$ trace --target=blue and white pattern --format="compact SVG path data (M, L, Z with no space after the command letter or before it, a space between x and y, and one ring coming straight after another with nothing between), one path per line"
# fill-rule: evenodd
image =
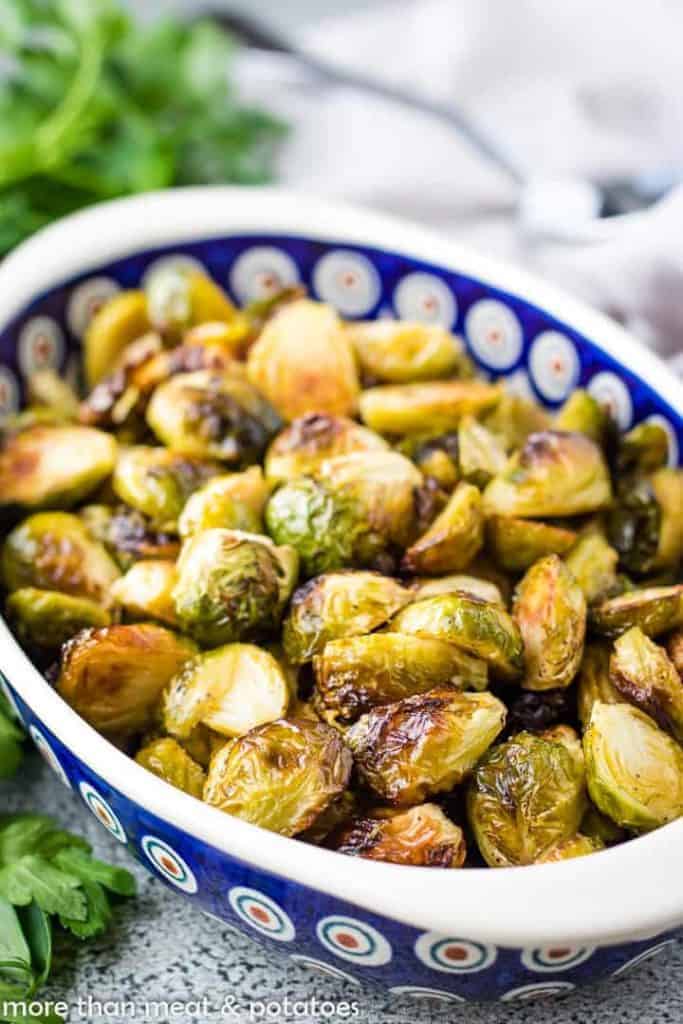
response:
M161 271L176 270L184 273L205 272L205 266L201 260L182 252L171 252L149 263L140 282L141 287L146 287L152 277Z
M330 302L347 317L398 316L439 325L464 336L471 355L487 379L501 379L512 393L538 397L553 410L578 383L608 407L624 430L647 419L663 424L669 440L669 464L678 465L683 449L683 420L663 399L600 348L600 338L587 338L545 310L472 277L396 253L329 240L273 235L208 239L130 255L105 265L89 267L78 279L60 284L28 305L0 335L0 421L21 407L25 375L40 366L67 367L81 355L81 339L100 303L120 289L139 288L149 274L166 265L204 271L241 301L267 296L280 287L300 282L315 296ZM111 779L98 778L79 753L53 741L48 718L23 698L24 724L51 767L78 790L89 809L119 842L128 843L151 869L230 930L276 944L299 964L356 985L369 978L387 988L396 999L432 1001L435 1006L468 1000L496 999L514 1003L566 994L585 982L622 975L668 949L681 929L672 929L659 936L602 949L558 945L541 949L505 949L460 937L426 933L237 860L203 842L123 795ZM8 676L10 686L0 685L18 711L10 689L26 694L22 679Z
M64 786L71 788L69 779L60 761L46 737L36 725L30 725L29 734L33 742L43 759Z
M195 876L185 860L167 843L154 835L145 835L141 842L141 849L146 857L163 878L188 895L194 895L198 890L198 884Z
M327 950L347 961L363 967L377 967L388 963L392 957L392 948L384 936L375 928L366 922L357 919L339 915L331 915L319 921L316 930L319 941Z

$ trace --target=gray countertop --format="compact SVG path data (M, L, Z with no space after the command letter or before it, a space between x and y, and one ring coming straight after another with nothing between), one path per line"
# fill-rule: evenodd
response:
M119 910L114 928L99 940L83 945L67 940L59 941L52 984L42 998L65 1001L71 1008L70 1020L102 1024L118 1024L137 1019L149 1024L206 1024L213 1019L247 1023L259 1019L260 1002L277 1002L280 1013L268 1019L309 1024L354 1020L361 1024L428 1024L452 1020L454 1009L424 1009L391 1001L374 992L356 989L313 973L267 951L203 915L178 896L170 892L137 865L132 865L139 881L139 898ZM683 1020L683 940L659 958L644 964L622 980L605 982L562 1000L510 1009L497 1005L472 1005L461 1011L468 1024L677 1024ZM130 858L91 817L74 795L65 790L34 755L30 756L18 782L0 784L0 806L3 811L40 810L54 815L62 824L87 836L101 857L131 866ZM159 1004L179 1001L174 1015L163 1013L152 1018L143 1012L143 999ZM339 1012L328 1016L329 1008L317 1013L310 1000L339 1003ZM353 1017L345 1016L341 1005L358 999L358 1011ZM205 998L213 1009L212 1016L189 1005ZM134 1012L121 1006L125 1000L135 1003Z

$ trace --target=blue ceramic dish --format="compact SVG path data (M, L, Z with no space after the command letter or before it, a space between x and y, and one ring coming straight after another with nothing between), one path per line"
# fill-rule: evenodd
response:
M384 986L401 999L516 1001L568 992L586 982L620 974L668 947L683 925L683 820L593 857L522 869L446 871L408 868L356 860L268 833L225 815L166 785L109 745L60 700L0 622L1 685L46 761L118 841L169 886L221 921L307 966L350 981ZM105 205L61 222L25 244L0 268L0 411L5 415L21 406L26 375L40 366L67 369L79 356L80 340L91 314L114 290L137 286L151 265L168 258L197 261L241 303L298 280L348 318L398 316L440 323L461 333L481 370L555 407L579 384L610 405L622 428L654 416L667 427L672 465L683 450L683 399L679 382L617 326L541 282L408 225L361 211L274 190L203 189L164 193Z

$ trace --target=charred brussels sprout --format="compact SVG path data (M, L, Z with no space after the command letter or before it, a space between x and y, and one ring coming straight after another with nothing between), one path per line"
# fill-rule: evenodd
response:
M413 574L434 574L453 573L466 568L481 548L484 540L484 524L481 495L478 489L471 484L459 483L448 503L429 528L405 553L402 563L403 570Z
M139 764L171 785L201 800L206 777L204 771L174 739L165 737L150 742L139 751L135 759Z
M683 558L683 470L664 468L651 475L650 485L660 510L660 519L658 545L652 563L654 569L676 568L681 562Z
M116 460L117 444L111 435L91 428L74 425L37 425L6 437L0 449L0 506L18 506L28 509L45 507L68 508L80 501L93 491L111 474Z
M557 414L554 421L554 429L564 432L578 432L586 435L598 444L602 444L605 438L608 424L608 414L596 399L587 391L579 389L571 394Z
M179 554L180 544L178 537L168 532L156 530L148 520L139 512L125 505L109 506L95 504L82 507L78 514L92 538L102 543L115 560L119 567L126 570L137 561L142 559L175 560Z
M9 592L28 587L44 590L54 590L75 596L88 598L104 605L110 603L110 588L121 573L102 545L92 539L84 525L76 515L60 512L44 512L32 515L19 524L6 538L2 551L2 573L4 585Z
M116 580L111 589L112 600L124 610L128 618L140 620L152 619L174 626L178 625L172 595L177 579L175 562L151 559L134 564L120 579Z
M207 529L217 527L257 533L263 532L263 513L269 494L269 488L265 481L260 467L254 466L242 472L215 477L190 496L179 518L178 527L181 537L186 538Z
M158 438L172 450L187 456L216 459L236 465L247 465L260 457L280 424L277 414L252 386L235 373L201 370L196 372L174 376L155 390L147 408L147 422Z
M86 379L89 387L96 385L112 368L125 348L148 331L150 326L145 295L141 290L122 291L114 296L102 306L92 319L86 332L84 344L84 365Z
M552 863L584 856L597 852L605 848L603 842L597 837L591 837L579 833L554 845L548 849L537 859L535 863Z
M683 744L683 682L664 649L648 638L637 626L623 634L616 640L610 663L610 678L617 689L627 700L636 705L656 721L659 726L670 732L679 743Z
M643 474L655 471L666 464L668 451L668 435L662 426L654 422L645 421L639 424L621 437L617 457L617 470L620 476L628 476L634 473Z
M277 483L309 475L314 475L326 459L355 452L388 450L389 446L383 438L346 417L336 417L319 413L311 413L295 420L278 435L271 444L265 458L264 469L268 480Z
M487 684L486 663L461 651L453 645L443 641L391 633L378 633L329 642L314 660L316 682L313 704L320 715L331 723L347 724L373 708L426 692L437 686L449 685L462 689L469 688L484 690Z
M507 459L505 449L497 437L483 425L471 416L466 416L458 427L458 449L459 469L463 479L481 488L485 486L492 477L496 476L505 469Z
M410 584L414 602L426 598L447 594L460 593L469 594L486 602L495 604L505 607L505 602L499 588L495 583L483 578L461 574L451 574L443 577L432 579L416 579Z
M497 605L482 600L470 594L455 593L426 598L406 607L392 620L391 627L392 631L446 641L487 662L493 674L503 679L513 679L521 676L524 666L522 637L516 624L504 609Z
M520 572L529 568L539 559L552 554L562 555L570 549L576 540L576 532L565 527L512 516L502 516L494 515L487 522L486 536L488 547L494 556L497 563L509 572Z
M341 853L362 858L392 863L428 867L457 868L462 867L467 853L465 840L462 830L450 820L436 804L427 803L401 811L381 811L354 818L333 833L326 844Z
M291 836L310 828L348 786L352 765L351 754L336 731L323 723L297 719L272 722L254 729L245 735L227 742L212 758L203 800L225 812L272 831Z
M278 548L266 537L235 531L211 529L190 538L183 546L177 565L178 578L173 593L175 611L182 628L203 645L214 646L272 630L276 625L283 605L296 582L295 556L291 550Z
M610 660L611 650L608 645L600 643L588 643L585 648L583 659L578 676L577 687L577 702L578 716L583 728L587 727L592 711L593 705L598 702L607 703L620 703L623 699L610 677Z
M480 851L490 868L533 864L553 847L575 835L578 831L586 805L584 772L563 744L523 732L491 750L476 768L468 790L468 817Z
M371 711L359 719L346 733L346 739L352 751L361 780L381 798L398 807L419 803L431 795L448 790L463 780L502 730L505 722L505 705L490 693L463 693L447 688L436 688L426 693L416 695Z
M288 657L294 664L301 664L311 660L314 655L321 652L327 641L369 633L386 622L398 611L412 600L412 593L395 580L373 572L348 571L321 575L307 582L294 593L288 615L283 624L283 644Z
M352 414L356 409L359 386L353 350L338 315L331 307L304 298L284 306L268 321L259 338L249 351L247 366L249 380L272 404L286 421L290 421L311 412L340 416Z
M470 366L461 340L440 326L408 321L385 320L351 323L346 330L363 374L372 379L389 383L404 384L421 381L434 381L440 378L455 376L470 376Z
M595 631L610 638L617 637L634 626L639 626L647 636L654 637L677 627L683 625L683 584L678 585L637 589L607 600L596 606L591 612L590 620Z
M661 518L661 509L650 484L644 479L631 480L627 478L617 486L616 503L609 513L607 520L607 529L609 540L618 553L620 565L628 571L642 576L653 569L659 545Z
M525 518L581 515L608 507L612 494L608 469L599 447L584 434L547 431L530 435L522 449L511 458L506 469L489 483L484 493L484 510L487 515L515 516Z
M550 428L551 420L547 413L539 406L528 399L510 392L504 392L496 406L482 418L483 423L497 438L504 448L509 453L523 446L530 435Z
M161 447L135 446L124 451L118 459L113 478L113 488L119 498L149 518L152 525L160 530L176 531L178 519L188 498L210 478L222 472L220 464L182 455Z
M39 652L57 652L61 645L83 629L107 626L111 620L110 612L91 599L58 592L27 587L14 591L7 600L6 611L8 620L22 643L30 649Z
M542 690L566 687L572 683L582 659L586 627L586 603L583 593L564 563L557 555L550 555L535 563L527 572L519 584L514 601L513 615L523 639L524 649L525 675L521 686L530 690Z
M501 387L475 380L449 381L375 387L362 392L360 400L360 410L363 421L372 429L380 433L397 435L418 434L424 431L427 424L437 433L455 430L466 415L478 416L494 407L500 399L502 392Z
M589 725L584 737L588 787L593 803L619 826L640 831L652 830L683 815L683 749L648 716L636 708L626 704L606 704L598 702L594 705Z
M159 700L166 685L186 661L196 653L196 648L190 641L160 626L150 624L118 625L80 632L64 646L57 691L82 717L99 731L111 738L123 739L142 732L153 724Z
M181 741L187 740L201 724L214 732L229 738L243 735L255 727L282 717L286 712L290 696L289 686L282 668L270 653L253 644L229 644L198 656L186 663L170 683L164 696L163 707L164 729Z
M587 602L590 604L613 593L618 586L617 569L619 554L609 543L597 524L591 524L580 533L576 542L566 556L565 560L567 567L581 589Z
M397 447L399 451L412 459L424 476L432 479L446 492L450 492L455 486L460 478L458 463L458 437L455 431L434 436L429 434L423 435L409 435L401 440Z

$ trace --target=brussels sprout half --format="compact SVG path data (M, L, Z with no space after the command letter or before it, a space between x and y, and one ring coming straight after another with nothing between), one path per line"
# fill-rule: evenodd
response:
M591 837L579 833L550 847L534 863L552 863L588 855L599 851L605 848L604 844L598 837Z
M352 769L352 757L338 733L328 725L303 719L281 720L256 727L245 735L227 742L212 758L204 793L204 801L227 813L272 831L291 836L310 828L347 787Z
M525 671L522 687L529 690L543 690L569 686L577 673L582 659L586 629L586 601L583 593L564 563L557 555L549 555L535 563L527 572L518 585L513 606L513 617L523 638Z
M436 433L456 429L463 418L468 415L478 416L494 407L501 398L502 390L500 386L474 380L453 380L370 388L362 393L360 399L361 417L368 427L380 433L391 435L420 434L427 424Z
M404 571L413 574L438 575L457 572L467 567L484 544L484 524L481 494L475 486L464 482L458 484L446 506L433 522L425 534L418 538L405 553L401 564Z
M359 387L353 350L338 315L330 306L301 298L281 308L266 324L260 336L249 351L247 365L249 380L272 404L285 421L291 421L308 413L321 413L337 416L351 415L356 409Z
M619 554L608 542L598 523L592 523L581 532L576 542L566 555L565 560L567 567L581 589L587 602L591 604L612 594L618 586L617 569Z
M683 744L683 682L665 650L653 642L637 627L633 627L616 640L610 662L610 678L619 693L653 718L659 726L670 732L679 743Z
M619 826L640 831L652 830L683 815L683 749L646 714L629 704L609 704L595 702L589 725L584 737L588 789L593 803Z
M383 624L414 598L411 592L396 580L373 572L354 571L323 574L309 581L295 591L290 604L289 612L283 624L283 644L288 657L294 664L303 664L322 651L327 641L369 633Z
M602 444L605 439L609 418L608 414L603 406L587 390L577 389L569 397L555 416L553 425L555 430L563 432L578 432L586 435L598 444Z
M22 643L30 649L40 652L56 653L62 645L82 629L104 627L111 623L111 615L104 607L90 599L57 592L27 587L15 591L8 598L6 604L6 615L14 631Z
M267 452L264 463L264 471L268 480L277 483L295 479L302 476L314 475L326 459L355 452L374 451L385 451L389 449L388 443L378 435L348 418L320 413L310 413L295 420L274 439Z
M467 852L465 839L461 828L453 823L436 804L427 803L401 811L381 811L354 818L334 831L327 841L327 846L347 855L378 861L425 867L459 868L463 865Z
M260 466L253 466L243 472L223 475L214 478L190 496L178 520L178 530L183 539L207 529L216 527L258 533L263 532L263 512L270 492Z
M486 602L499 605L504 608L505 602L499 587L493 582L487 579L463 574L451 574L442 577L432 579L426 578L413 580L410 585L413 601L419 601L425 598L437 596L444 594L460 593L469 594Z
M355 352L358 363L364 375L374 380L397 384L407 384L420 381L434 381L440 378L455 376L471 376L471 368L462 341L440 326L410 321L397 321L383 319L374 321L350 323L345 329Z
M230 323L237 315L237 311L224 291L208 276L196 270L176 264L165 264L148 275L145 282L145 292L148 316L153 326L163 334L172 337L176 336L193 324L203 324L213 321Z
M532 864L553 847L575 835L578 831L586 807L585 778L583 770L564 744L524 732L491 749L475 769L468 791L468 817L481 853L489 867L499 867Z
M163 737L149 743L139 750L135 758L136 762L171 785L201 800L206 778L203 768L195 762L177 741L168 737Z
M139 445L124 450L117 461L112 482L115 493L123 501L148 517L153 527L163 531L176 532L178 519L188 498L209 479L224 472L219 463L183 455L164 448Z
M552 554L562 555L571 548L577 537L576 532L568 528L538 521L510 516L500 516L496 515L489 518L486 525L486 537L488 547L498 564L509 572L522 572L528 569L539 559Z
M650 477L650 485L660 511L660 518L658 544L651 566L656 569L677 568L683 559L683 470L679 469L662 468Z
M82 521L75 515L63 512L43 512L31 515L12 530L6 538L2 550L2 576L4 585L9 592L28 587L44 590L53 590L92 600L103 605L111 604L111 586L121 576L118 567L101 544L92 538Z
M577 680L577 707L579 719L584 729L588 726L593 706L596 702L609 703L621 703L624 699L610 677L610 667L611 647L604 643L593 642L586 645Z
M458 426L458 462L461 475L463 479L482 488L495 476L505 469L507 458L504 446L494 434L471 416L465 416Z
M253 645L236 643L220 647L190 660L170 682L163 699L163 721L166 732L182 741L188 739L200 724L214 732L229 738L243 735L253 728L285 716L290 698L289 685L281 666L269 652Z
M81 507L78 514L91 537L103 544L121 569L126 570L137 561L143 559L174 561L178 556L180 549L180 542L177 536L169 532L157 530L149 520L140 512L122 504L113 506L97 504Z
M462 693L453 689L441 687L372 710L357 721L345 734L362 781L382 799L397 806L416 804L437 793L450 790L468 774L505 726L506 706L490 693Z
M131 343L146 333L150 327L146 298L143 292L138 290L120 292L107 301L96 313L88 326L84 341L84 364L86 380L89 387L96 385L105 375L111 371L123 350Z
M453 593L424 599L406 607L392 621L390 627L392 631L442 640L451 643L468 653L487 662L493 675L505 679L514 679L521 676L524 667L522 638L517 625L503 608L469 594Z
M179 625L172 596L177 579L176 565L173 561L151 559L136 563L119 579L114 582L111 589L111 596L115 604L121 607L129 619L145 621L151 619L176 627Z
M64 646L57 691L86 721L110 738L122 739L142 732L153 724L161 694L170 680L187 660L197 652L192 642L163 627L150 624L120 625L82 631Z
M683 625L683 583L671 586L655 587L634 590L602 602L592 609L590 615L590 623L596 632L610 638L615 638L634 626L639 626L647 636L654 637Z
M551 418L540 406L528 399L510 392L504 391L494 408L480 418L489 431L493 433L508 453L521 448L531 434L547 430L551 425Z
M505 470L488 484L484 493L484 510L487 516L496 515L537 518L581 515L608 507L612 496L609 472L603 456L598 446L583 434L546 431L530 435L521 450L511 458Z
M465 653L452 644L440 640L381 632L329 642L314 660L315 675L314 706L318 713L332 724L347 724L373 708L426 692L436 686L450 685L462 689L469 688L484 690L487 684L487 664Z
M95 490L112 472L116 460L117 442L111 435L95 429L74 425L38 425L6 436L0 448L0 506L19 506L29 510L43 507L69 508Z

